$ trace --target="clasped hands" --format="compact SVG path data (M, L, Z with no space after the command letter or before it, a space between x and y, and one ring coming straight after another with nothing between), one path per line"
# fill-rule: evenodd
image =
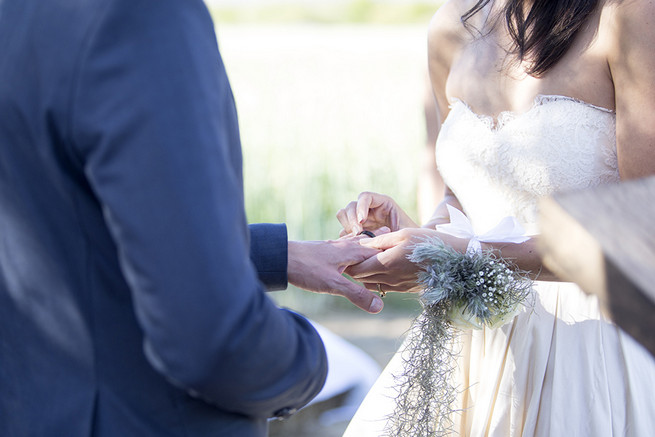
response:
M349 266L344 272L363 284L368 290L385 292L419 292L417 281L417 267L406 258L411 251L411 246L421 239L436 233L436 231L419 227L397 204L393 199L388 196L370 192L362 192L356 201L351 202L337 213L337 218L343 227L340 233L341 238L357 235L366 230L374 233L376 237L359 240L360 245L379 251L360 263Z
M343 228L340 234L342 238L351 238L351 236L360 234L364 230L373 231L376 237L360 239L359 245L379 251L360 263L352 265L345 269L345 273L361 283L369 290L387 292L419 292L420 288L417 282L418 267L407 259L415 244L429 237L438 237L460 250L465 250L467 241L437 232L434 228L421 228L388 196L370 192L362 192L356 201L351 202L337 213L337 217Z
M370 313L376 313L382 310L383 302L376 292L419 292L420 288L417 282L418 267L407 258L416 243L429 237L438 237L459 250L465 251L467 241L439 233L433 228L421 228L388 196L364 191L359 197L338 212L337 217L343 227L338 240L318 241L289 241L288 279L290 283L310 291L340 295L350 300L353 304ZM375 232L375 238L359 234L364 230ZM341 274L346 274L362 285L349 280Z

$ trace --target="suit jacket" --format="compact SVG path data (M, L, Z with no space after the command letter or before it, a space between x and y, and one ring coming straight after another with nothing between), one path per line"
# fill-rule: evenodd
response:
M0 11L0 435L6 437L39 436L138 436L264 436L267 416L286 415L308 402L321 389L326 373L326 356L319 336L304 318L276 307L266 295L262 280L272 288L286 287L286 228L282 225L253 225L251 241L244 211L240 146L236 112L209 15L202 0L1 0Z

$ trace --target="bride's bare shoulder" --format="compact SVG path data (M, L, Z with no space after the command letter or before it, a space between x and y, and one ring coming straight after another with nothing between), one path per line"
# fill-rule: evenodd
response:
M469 0L448 0L437 10L432 19L429 26L428 36L429 52L432 59L438 58L446 60L450 60L455 53L464 45L471 36L464 24L462 17L476 2Z
M448 0L437 10L432 19L429 26L429 38L431 42L437 42L443 39L449 39L453 38L458 39L464 38L467 32L462 19L462 16L475 5L476 1L466 0Z
M462 17L476 2L469 0L447 0L437 11L430 22L428 34L428 62L431 84L442 118L448 111L448 104L446 94L446 85L454 59L471 38L471 34L465 26Z
M603 14L605 21L611 25L610 29L614 33L616 37L639 35L653 27L655 16L655 0L606 0L603 5Z
M655 62L655 9L655 0L606 0L603 5L599 33L605 44L609 65L615 69L636 65L647 66L649 70Z

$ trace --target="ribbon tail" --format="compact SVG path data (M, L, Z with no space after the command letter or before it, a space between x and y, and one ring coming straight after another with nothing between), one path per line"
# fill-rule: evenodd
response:
M471 238L475 236L475 234L471 223L467 217L460 211L450 205L446 205L450 216L450 223L435 226L437 231L451 235L458 238Z
M510 216L504 218L493 228L489 231L481 235L476 235L472 225L468 217L459 210L450 205L446 205L450 216L450 223L435 226L437 231L459 238L468 238L469 242L467 248L467 253L474 253L482 251L481 243L486 242L490 243L494 242L521 243L527 241L530 237L525 235L525 230L515 218Z
M524 228L521 225L514 217L504 217L499 224L489 231L482 235L478 236L478 239L483 242L499 242L520 243L528 240L530 237L526 236Z
M467 248L467 253L478 253L482 252L481 241L474 237L469 240L469 242Z

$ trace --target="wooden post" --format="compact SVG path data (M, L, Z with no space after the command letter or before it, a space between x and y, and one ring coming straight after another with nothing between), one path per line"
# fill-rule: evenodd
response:
M585 292L598 295L603 309L613 321L643 345L655 356L655 176L567 194L559 194L540 201L540 225L541 229L540 248L546 266L562 279L577 283Z

